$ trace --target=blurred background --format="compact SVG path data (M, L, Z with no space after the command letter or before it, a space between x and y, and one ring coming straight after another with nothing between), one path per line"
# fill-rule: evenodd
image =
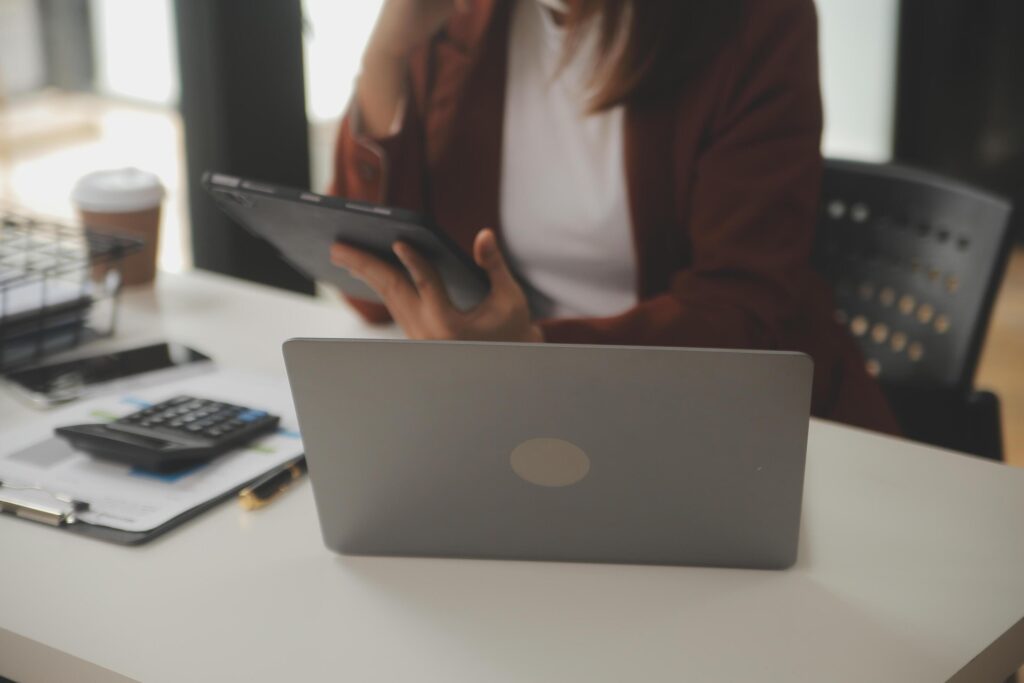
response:
M178 31L175 0L0 0L0 200L52 215L73 217L69 190L80 176L98 168L137 166L156 173L169 191L159 257L161 268L175 273L193 264L181 106L182 78L179 49L194 47L197 38ZM314 188L323 189L328 181L333 134L351 92L361 54L382 0L362 0L357 3L317 0L298 2L208 3L226 5L224 30L232 31L227 13L251 13L260 4L281 6L301 22L299 34L281 31L281 52L300 50L300 73L282 74L303 89L303 126L308 126L309 143L299 156L307 158ZM218 19L215 12L200 18L203 3L192 3L196 7L183 8L187 20ZM271 100L278 95L268 87L263 96Z
M197 190L201 171L215 169L322 191L327 186L333 138L381 0L0 0L0 203L60 217L74 217L69 195L76 179L93 169L137 166L157 173L168 190L158 263L171 273L196 266L313 294L314 287L219 214ZM973 183L1024 204L1024 40L1024 4L1018 0L818 0L821 30L822 76L827 122L823 148L826 156L878 162L897 161ZM1008 461L1024 464L1024 254L1016 247L997 302L977 385L994 388L1003 399ZM1024 240L1019 217L1014 228L1018 245Z

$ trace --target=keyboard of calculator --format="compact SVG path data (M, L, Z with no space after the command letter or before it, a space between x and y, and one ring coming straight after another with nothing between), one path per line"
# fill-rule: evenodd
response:
M58 435L69 440L75 447L99 457L158 471L175 469L201 462L244 445L254 438L276 429L280 418L263 411L223 402L187 396L178 396L117 419L110 423L62 427L55 430Z

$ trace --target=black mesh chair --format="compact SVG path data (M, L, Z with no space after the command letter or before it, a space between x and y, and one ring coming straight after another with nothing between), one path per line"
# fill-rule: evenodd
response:
M849 328L862 347L869 371L880 379L904 431L909 438L994 459L1003 458L998 398L992 393L973 391L973 380L996 293L1003 277L1009 250L1011 205L1002 199L934 175L903 167L827 160L822 193L822 204L814 255L815 266L834 286L837 306L836 319Z

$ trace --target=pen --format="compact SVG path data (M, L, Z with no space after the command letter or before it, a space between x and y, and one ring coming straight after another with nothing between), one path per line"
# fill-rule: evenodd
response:
M306 471L306 460L303 454L273 470L251 484L241 491L239 495L239 500L242 507L248 510L258 509L268 504L287 488Z

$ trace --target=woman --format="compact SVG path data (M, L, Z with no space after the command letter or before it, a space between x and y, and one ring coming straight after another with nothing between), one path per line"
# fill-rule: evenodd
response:
M879 388L866 372L855 342L833 320L829 288L808 266L819 192L821 112L813 0L386 0L366 51L353 105L337 138L334 194L426 212L489 273L492 290L487 300L468 314L452 309L431 267L405 244L394 248L409 274L351 246L335 245L331 258L376 289L387 306L353 302L370 321L395 320L413 339L465 339L802 350L815 358L814 414L882 431L898 431Z

